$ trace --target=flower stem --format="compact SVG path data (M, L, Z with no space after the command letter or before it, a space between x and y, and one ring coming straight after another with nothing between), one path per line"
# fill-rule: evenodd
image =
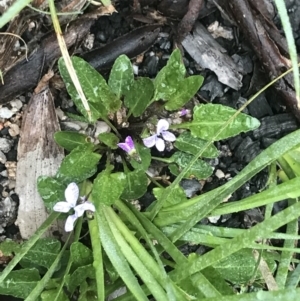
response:
M166 163L173 163L173 160L170 158L164 158L152 156L152 159L155 160Z

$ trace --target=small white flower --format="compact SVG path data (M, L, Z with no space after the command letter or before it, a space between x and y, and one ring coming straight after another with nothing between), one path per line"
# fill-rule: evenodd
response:
M72 215L68 216L65 226L65 231L68 232L72 231L74 228L74 224L78 217L81 217L84 213L87 210L95 212L95 208L93 204L91 202L87 201L82 204L76 206L77 201L79 196L79 189L76 183L72 182L67 187L65 191L65 201L61 201L55 204L53 208L54 211L59 212L66 213L70 211L70 209L74 209L75 213Z
M147 138L144 138L143 141L144 145L149 148L153 147L155 145L158 151L164 151L165 147L165 141L167 141L172 142L176 140L176 138L174 134L168 131L169 127L169 124L167 120L162 119L158 121L156 134L153 135ZM162 135L162 138L158 137Z

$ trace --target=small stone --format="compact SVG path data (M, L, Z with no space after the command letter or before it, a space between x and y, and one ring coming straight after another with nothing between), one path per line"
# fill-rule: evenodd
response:
M12 180L16 180L16 174L17 162L13 161L7 161L5 165L7 169L7 171L8 179Z
M64 121L65 120L68 118L65 114L61 109L60 107L59 107L55 109L56 111L56 113L59 119L60 120Z
M215 173L216 177L219 179L221 179L225 177L225 175L223 171L219 169L217 169Z
M0 150L4 153L8 153L10 150L13 144L13 141L10 140L5 138L0 138Z
M7 160L5 155L1 150L0 152L0 163L5 164Z
M17 109L18 112L23 106L23 104L21 100L17 99L14 100L10 102L10 103L13 108Z
M95 125L95 132L94 137L97 138L99 134L103 133L107 133L110 132L110 128L105 122L101 121L97 121Z
M18 125L16 124L11 124L9 130L8 130L11 137L15 137L19 135L20 133L20 129Z
M208 217L208 219L211 223L215 224L219 221L220 217L221 216L210 216L212 217Z
M84 46L87 50L91 50L93 47L95 39L95 35L93 34L89 34L87 38L85 40L83 44Z
M183 189L187 197L191 198L192 197L199 191L201 190L202 186L197 180L193 179L183 179L180 183L180 185Z
M7 176L7 170L2 170L4 171L0 172L0 175L6 178Z
M16 185L16 181L14 180L10 180L8 187L10 191L11 190L15 189Z
M82 128L79 125L73 122L68 122L69 121L65 122L61 122L63 123L61 125L64 130L78 131Z
M6 119L8 119L12 117L14 113L15 112L13 112L7 108L6 107L2 107L1 109L0 107L0 117Z
M138 75L139 71L139 66L137 65L133 65L133 71L135 75Z

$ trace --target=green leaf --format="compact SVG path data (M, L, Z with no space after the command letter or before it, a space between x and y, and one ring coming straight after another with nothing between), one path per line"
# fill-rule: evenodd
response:
M60 291L57 289L51 289L53 290L48 290L41 293L41 297L40 295L42 301L54 301L52 300L61 301L69 301L69 299L66 294L62 291L58 292ZM59 296L57 298L57 295L59 292Z
M109 259L129 290L130 290L136 300L147 301L148 299L137 279L123 253L122 249L117 242L105 216L106 206L100 203L99 210L95 212L95 216L99 229L99 233L102 245Z
M40 176L37 181L37 188L39 193L42 198L47 209L52 209L55 204L59 201L61 201L65 199L64 194L66 187L61 181L51 177Z
M155 188L153 189L153 193L158 201L163 201L163 205L164 209L166 207L180 203L185 203L183 202L187 201L186 195L183 189L178 185L177 184L171 191L167 199L165 200L163 200L161 199L164 193L165 188Z
M109 113L113 113L117 111L121 106L121 102L114 94L110 89L105 80L95 69L82 59L74 56L71 59L84 93L89 103L91 111L92 116L92 120L94 121L101 117L105 117ZM74 86L67 70L63 59L59 59L59 69L62 77L66 85L67 90L80 112L87 118L89 117L83 106L79 96Z
M69 131L59 131L61 132L56 132L54 135L54 139L58 145L59 145L69 151L71 151L78 146L88 143L89 138L87 135L75 132Z
M135 80L129 91L126 95L124 101L125 106L130 109L134 117L137 117L142 115L151 101L154 93L154 86L152 80L148 78L140 78L136 80Z
M126 185L122 194L121 198L124 199L136 199L144 195L147 190L148 180L147 176L143 170L135 170L135 171L127 173L126 176Z
M192 134L197 137L207 140L212 139L220 129L224 127L225 122L237 112L235 109L218 104L206 104L204 105L200 105L194 108L193 119L191 123L182 124L182 127L186 128L191 130ZM241 113L235 117L235 118L222 132L215 140L220 140L235 136L241 132L245 132L256 129L260 126L260 122L257 119L242 113Z
M212 174L213 170L211 166L207 163L204 161L199 159L196 162L188 171L184 176L186 178L190 178L205 179L209 177ZM185 168L193 158L193 155L188 154L181 152L177 152L170 158L178 165L172 164L168 166L171 173L177 176L183 168Z
M203 149L206 144L208 142L204 140L193 136L192 135L189 131L185 131L178 137L177 138L174 144L174 146L180 150L181 151L194 155L196 155L202 147ZM218 157L219 153L218 149L213 145L211 145L203 152L202 157L209 158L214 158Z
M256 260L253 255L251 249L243 249L231 255L220 261L213 266L220 274L223 278L232 283L237 284L243 284L248 282L252 277L254 273L256 266ZM265 256L268 253L264 253L264 260L266 260L271 271L275 271L276 267L274 260L270 260L269 257ZM258 279L262 278L261 277L260 271L259 274L254 278Z
M84 116L86 120L89 120L89 116L87 112L84 107L80 97L77 92L70 76L66 67L63 59L61 58L58 62L60 73L65 83L68 92L75 104L80 113ZM91 122L94 122L101 117L107 116L108 112L103 103L98 98L98 102L93 102L86 93L84 88L85 84L87 86L89 85L81 81L78 74L82 71L79 66L75 65L73 60L73 64L85 95L87 98L88 103L90 107L91 115ZM90 70L88 68L86 71Z
M138 143L135 143L135 148L141 160L141 162L137 162L134 158L131 158L130 163L134 169L137 169L145 171L149 168L151 161L151 153L150 149Z
M93 260L93 254L91 250L86 246L79 242L73 242L71 245L70 250L70 254L72 262L72 269L74 270L79 267L82 266L89 265L87 264L92 264Z
M3 254L3 256L12 256L14 254L19 252L21 248L20 244L12 240L6 239L6 240L0 243L0 254Z
M130 59L125 55L120 55L115 61L113 66L109 77L108 84L117 97L119 98L122 96L127 94L127 92L131 90L131 85L133 84L134 80L134 75L132 65Z
M61 248L61 244L57 239L51 238L40 238L35 244L25 255L20 262L20 264L24 267L30 267L33 265L40 266L44 267L48 269L52 264L56 258Z
M115 173L111 173L111 167L99 173L97 177L94 181L93 189L91 195L93 201L96 204L102 203L107 205L111 205L117 200L118 200L124 189L126 181L126 177L124 173L120 172Z
M117 143L119 142L119 138L113 133L100 133L98 137L99 141L100 141L112 149L116 149L118 148Z
M101 157L100 155L93 152L94 148L94 144L86 144L77 147L68 155L64 159L57 173L57 178L63 180L63 182L67 184L73 182L79 183L95 174L97 165Z
M177 110L183 107L197 92L201 86L203 82L204 78L203 77L199 75L194 75L196 76L191 76L187 78L186 78L176 86L176 89L171 98L165 105L166 110L172 111L173 110Z
M83 116L79 115L66 112L66 116L71 119L77 121L81 122L90 123L89 119Z
M6 277L4 281L0 282L0 295L8 295L24 299L28 296L35 287L40 279L39 273L37 269L23 269L10 272L8 276Z
M181 54L179 49L174 50L169 59L166 66L160 70L156 77L154 81L155 91L154 100L158 100L161 99L166 100L170 100L172 95L176 92L178 84L184 79L186 71L184 64L182 63L182 59Z
M95 273L94 268L92 264L88 265L79 267L75 270L73 274L68 277L67 276L66 284L68 288L68 290L72 293L74 292L76 288L80 286L87 278L94 279L95 277Z

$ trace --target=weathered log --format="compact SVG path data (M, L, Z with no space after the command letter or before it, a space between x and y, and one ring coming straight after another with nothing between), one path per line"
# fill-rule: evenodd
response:
M15 191L18 193L20 202L18 212L18 217L16 223L18 226L23 239L27 239L32 236L48 216L44 203L39 194L37 188L37 180L39 176L54 176L58 169L64 156L64 152L62 148L58 146L54 140L54 133L60 130L58 121L55 110L53 98L49 89L47 82L49 77L47 73L38 88L32 97L25 111L22 123L22 126L18 148L18 159ZM44 236L53 236L53 231L58 231L62 233L62 229L59 220L48 229Z

